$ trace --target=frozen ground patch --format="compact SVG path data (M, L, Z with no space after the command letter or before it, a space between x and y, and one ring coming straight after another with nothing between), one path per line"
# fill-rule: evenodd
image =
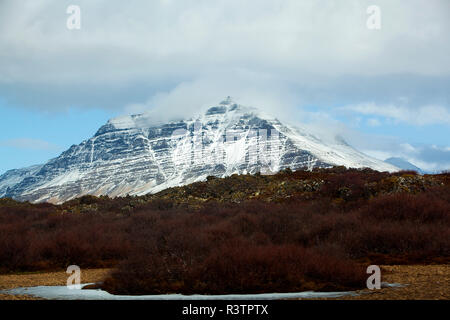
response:
M208 295L187 295L177 294L155 295L142 295L138 296L118 295L112 295L105 291L98 289L70 289L66 286L37 286L35 287L26 287L0 291L2 293L14 295L26 295L53 300L273 300L282 299L305 298L335 298L345 296L354 296L358 294L352 291L340 292L318 292L310 291L294 293L275 293L253 294ZM84 284L84 286L89 284Z

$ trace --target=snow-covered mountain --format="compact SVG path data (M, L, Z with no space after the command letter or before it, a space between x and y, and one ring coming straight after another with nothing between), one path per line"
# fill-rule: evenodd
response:
M0 176L0 197L5 195L5 194L9 193L9 188L13 187L22 181L27 177L31 176L38 172L42 167L44 165L36 165L20 169L13 169L6 172Z
M207 112L192 119L159 125L154 124L149 114L132 115L112 119L100 128L94 136L78 145L74 145L57 157L40 166L24 169L8 171L0 177L0 197L9 197L36 202L45 201L59 203L85 194L114 196L137 195L156 192L169 187L186 184L202 180L211 175L221 177L237 173L271 173L290 167L291 169L321 167L329 167L335 165L358 168L367 167L382 171L397 171L397 167L370 157L355 150L341 139L336 139L335 143L326 143L301 129L283 124L278 120L255 109L236 104L229 97L218 105L210 108Z

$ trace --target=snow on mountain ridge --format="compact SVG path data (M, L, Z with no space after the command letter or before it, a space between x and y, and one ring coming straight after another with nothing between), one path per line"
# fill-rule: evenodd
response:
M0 190L5 189L4 195L21 200L61 202L86 194L115 196L138 195L159 191L168 187L186 184L205 179L210 175L221 177L237 173L272 173L288 167L292 169L343 165L349 167L369 167L382 171L394 171L398 168L360 153L346 144L338 141L334 144L327 144L302 129L286 125L254 108L242 106L235 103L229 98L194 118L157 125L152 125L151 113L113 118L101 127L93 137L69 148L58 157L51 160L13 185L9 185L7 189L0 184Z
M190 119L185 119L185 121L191 121L194 119L215 118L220 117L223 115L233 115L234 117L245 114L250 114L250 113L267 118L271 118L271 116L262 112L258 109L253 107L245 106L235 103L229 95L228 97L217 105L209 108L204 112L199 113L194 117ZM150 112L121 116L108 120L106 126L112 126L116 129L121 130L141 128L146 128L155 125L154 113ZM167 123L175 123L180 121L172 120Z
M9 170L0 176L0 198L6 195L8 188L10 188L24 180L27 177L32 175L41 169L43 165L36 165L20 169L15 169Z

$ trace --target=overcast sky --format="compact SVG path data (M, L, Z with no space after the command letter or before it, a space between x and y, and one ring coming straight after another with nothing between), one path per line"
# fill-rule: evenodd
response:
M260 107L284 120L310 125L311 129L326 134L340 133L355 147L382 160L391 156L401 156L425 170L450 169L450 19L450 0L315 0L141 0L0 0L0 100L1 150L0 171L45 161L71 145L88 138L109 118L118 115L152 110L158 120L188 117L230 95L239 103ZM69 30L66 26L68 5L78 5L81 9L81 30ZM377 4L381 13L381 30L367 29L367 7Z

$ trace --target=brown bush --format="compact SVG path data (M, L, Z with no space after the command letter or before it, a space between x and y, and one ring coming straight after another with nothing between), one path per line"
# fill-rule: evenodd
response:
M388 195L383 195L369 202L362 211L363 214L369 218L380 220L402 221L406 220L424 223L428 223L436 221L440 221L448 225L450 224L450 215L448 211L450 207L450 203L447 201L438 197L433 192L428 192L426 193L413 195L405 193L400 193Z
M227 242L210 253L205 259L193 264L187 264L178 257L157 252L150 256L131 259L122 264L104 283L104 289L117 294L159 294L168 293L199 294L203 293L210 294L285 292L311 290L343 290L359 288L363 287L366 276L364 268L349 261L344 261L329 255L320 254L314 250L292 245L254 245L241 239L235 239Z

